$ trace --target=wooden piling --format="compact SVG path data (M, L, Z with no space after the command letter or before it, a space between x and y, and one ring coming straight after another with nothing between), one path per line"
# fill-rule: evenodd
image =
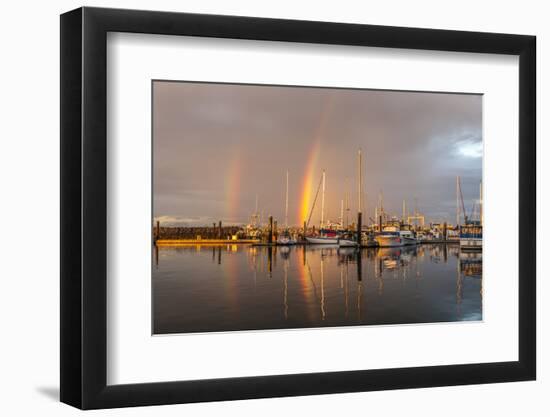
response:
M362 281L362 254L360 249L357 253L357 278L359 282Z
M273 217L271 216L269 216L269 222L268 239L268 243L271 244L273 243Z
M277 227L278 223L276 219L274 222L274 238L275 242L277 242L278 236L278 225Z
M357 214L357 243L360 247L362 243L362 214L363 213L359 212Z
M221 219L218 224L218 239L221 239L222 237L222 224Z
M157 221L156 224L154 239L154 240L156 244L156 241L160 239L160 221Z
M307 231L307 224L305 220L303 223L303 240L306 241Z
M273 276L272 275L273 263L273 247L269 246L267 249L268 253L268 269L269 277Z

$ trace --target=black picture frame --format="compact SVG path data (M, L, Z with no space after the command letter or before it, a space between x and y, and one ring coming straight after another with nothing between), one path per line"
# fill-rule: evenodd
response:
M89 409L321 394L532 380L536 378L536 114L536 40L533 36L303 21L244 17L94 8L85 7L61 14L61 310L61 401L81 409ZM122 32L345 45L517 55L519 61L519 361L505 362L265 376L107 386L107 303L107 123L106 94L107 90L106 51L108 32Z

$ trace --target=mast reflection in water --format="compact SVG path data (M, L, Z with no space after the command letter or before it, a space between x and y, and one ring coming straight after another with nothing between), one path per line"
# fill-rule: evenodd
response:
M153 275L153 315L154 334L269 329L304 328L335 326L400 324L482 320L482 253L461 254L457 246L432 244L415 247L362 249L331 247L327 246L261 247L242 245L163 247L155 249Z

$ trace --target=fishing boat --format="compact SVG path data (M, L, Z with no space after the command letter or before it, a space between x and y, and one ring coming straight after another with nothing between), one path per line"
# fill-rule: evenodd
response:
M482 229L481 222L471 221L466 224L461 226L459 234L460 238L460 249L463 251L481 251L483 242Z
M403 245L414 245L418 244L418 241L413 232L409 230L400 230L399 234L403 242Z
M404 245L403 241L398 230L389 230L386 228L376 236L375 239L379 247L400 247Z
M381 231L374 237L380 247L397 247L404 246L405 241L401 234L400 223L396 220L392 220L387 223L381 227Z
M398 247L410 245L417 245L419 242L409 225L403 225L396 219L394 218L382 226L382 231L374 237L380 247Z

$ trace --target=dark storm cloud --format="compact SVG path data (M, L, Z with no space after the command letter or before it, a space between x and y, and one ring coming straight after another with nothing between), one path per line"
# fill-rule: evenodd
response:
M219 219L226 222L245 223L254 209L256 193L265 216L271 214L282 221L284 214L285 171L290 173L290 223L297 224L304 175L315 141L319 141L319 151L314 173L314 188L324 168L327 173L327 212L329 218L336 220L340 213L340 202L344 195L346 177L351 180L352 208L356 208L356 152L361 147L363 154L366 201L368 213L372 217L379 191L383 191L385 209L399 216L404 198L412 211L416 198L418 209L433 221L455 221L455 177L461 176L465 201L468 211L478 194L482 165L482 123L480 95L256 86L217 84L154 82L154 215L166 223L189 224L207 224ZM311 220L318 222L318 211Z

